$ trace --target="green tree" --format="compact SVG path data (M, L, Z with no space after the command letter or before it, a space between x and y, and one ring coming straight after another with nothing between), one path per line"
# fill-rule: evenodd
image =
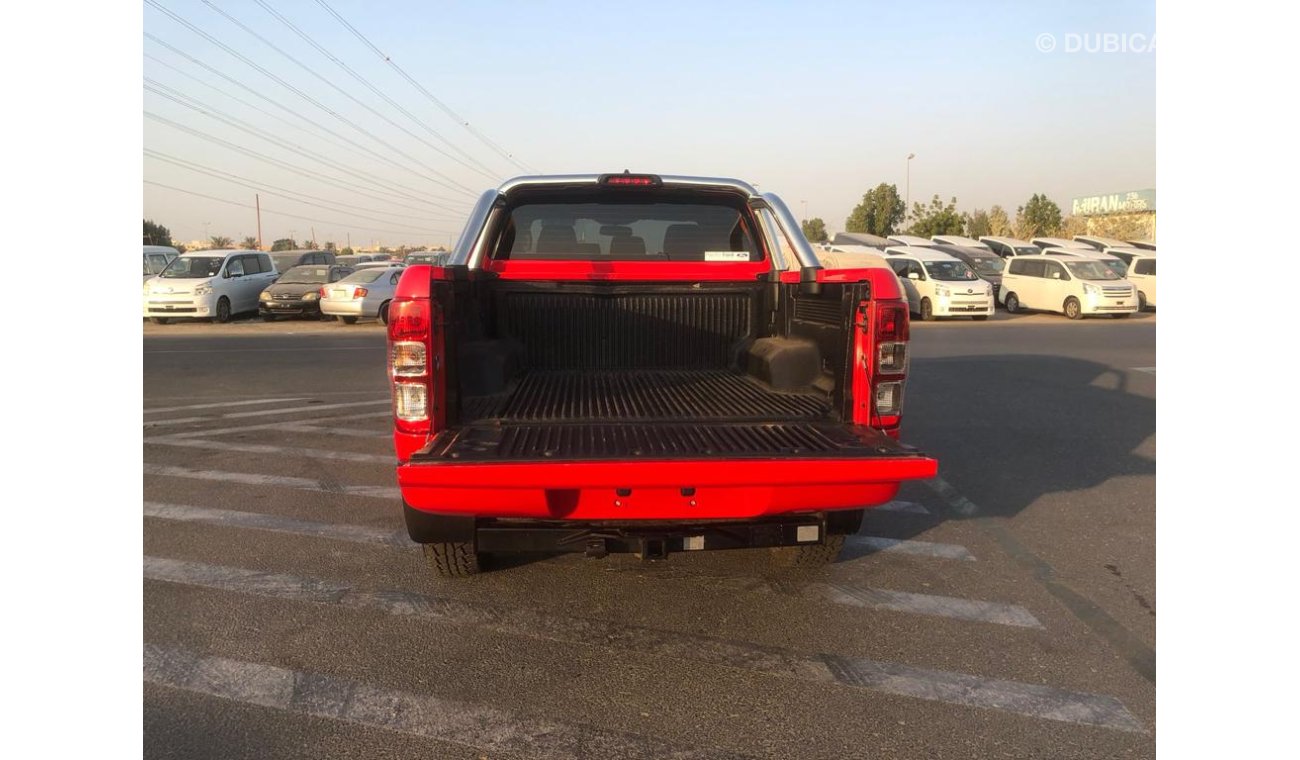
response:
M324 244L324 250L328 252L337 252L337 247L335 243L331 241L329 241Z
M989 235L1003 237L1012 236L1014 231L1007 213L1000 205L995 205L991 207L988 215L989 229Z
M804 220L801 224L802 231L804 235L810 242L819 243L827 242L829 238L827 234L824 222L821 218L814 218L810 220Z
M905 211L904 205L895 185L883 183L865 193L861 201L853 210L845 222L845 231L878 235L888 235L896 232L896 227L903 222Z
M990 214L982 209L977 209L964 215L965 226L966 230L966 236L977 239L981 236L991 235Z
M316 241L312 240L304 241L302 245L303 249L313 250L317 249Z
M212 249L229 249L233 246L233 241L231 238L222 236L214 236L210 238L210 245Z
M956 197L952 198L948 204L944 204L936 193L927 207L918 202L913 204L912 217L914 221L907 234L929 237L935 235L961 235L964 231L964 219L956 210Z
M259 248L258 241L254 236L247 236L240 242L241 248L249 250L256 250Z
M173 245L170 233L167 228L148 219L143 219L143 244L148 245L172 246Z
M349 256L354 255L354 250L349 246L343 248L339 251L339 255L345 256Z
M271 248L271 252L291 250L297 250L299 247L297 242L291 238L282 238L274 241Z
M1016 228L1019 235L1024 239L1028 239L1032 237L1053 235L1061 229L1062 223L1062 215L1059 206L1044 194L1035 193L1027 203L1017 209Z

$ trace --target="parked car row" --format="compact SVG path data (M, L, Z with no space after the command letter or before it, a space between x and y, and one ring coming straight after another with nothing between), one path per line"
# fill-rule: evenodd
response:
M907 235L879 236L862 233L840 233L822 248L829 253L879 254L889 258L900 255L911 257L919 266L891 265L908 291L912 311L923 318L948 315L938 305L938 293L953 291L948 285L940 288L924 270L923 252L941 253L965 263L979 278L988 282L996 302L1007 306L1009 311L1036 309L1059 312L1074 318L1086 315L1108 313L1125 316L1134 311L1156 307L1156 247L1153 242L1082 235L1071 239L1043 236L1026 241L1007 237L982 236L977 239L953 235L937 235L929 238ZM1027 255L1057 261L1056 265L1015 263ZM1105 277L1094 277L1102 268L1109 274ZM1119 292L1126 288L1131 291L1122 299ZM1053 281L1048 285L1038 282L1039 278Z
M339 318L348 325L362 318L374 318L387 323L388 303L392 298L406 264L390 260L355 262L327 251L290 251L271 253L247 250L216 250L179 254L175 249L145 245L145 276L142 295L144 316L161 325L180 318L205 319L225 323L237 314L257 312L267 322L284 317Z

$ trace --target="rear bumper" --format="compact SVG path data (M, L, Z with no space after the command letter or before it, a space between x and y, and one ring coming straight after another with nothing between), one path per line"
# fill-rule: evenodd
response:
M319 309L323 314L333 316L355 316L362 317L377 315L377 307L374 313L368 313L364 307L364 300L340 300L324 299L319 302Z
M937 474L937 461L915 455L877 459L776 459L456 464L405 463L396 469L404 501L414 509L430 513L547 520L606 521L748 519L802 512L859 508L884 503L895 496L902 481L931 478Z

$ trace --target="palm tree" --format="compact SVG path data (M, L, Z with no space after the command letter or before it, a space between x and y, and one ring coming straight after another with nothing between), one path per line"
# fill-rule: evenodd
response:
M246 236L241 242L241 247L244 249L253 250L257 250L259 247L257 239L252 236Z
M212 236L210 239L211 247L214 249L229 249L233 245L233 241L231 238L222 236Z

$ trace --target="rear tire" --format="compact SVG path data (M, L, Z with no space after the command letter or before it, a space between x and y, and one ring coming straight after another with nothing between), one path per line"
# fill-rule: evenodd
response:
M379 319L384 325L388 325L389 306L390 302L384 302L380 307L378 314Z
M934 321L935 317L934 318L932 303L928 298L923 298L920 303L920 319L923 321Z
M438 576L448 578L469 576L480 572L479 554L475 552L473 542L445 542L441 543L422 544L422 549L429 566Z
M1005 301L1005 305L1006 311L1010 314L1014 314L1020 311L1020 306L1017 295L1014 292L1007 295Z
M773 557L777 564L786 567L809 568L821 568L833 564L837 559L845 543L846 536L827 533L824 543L819 544L788 547L774 547L772 551Z
M154 323L160 325L165 325L169 323L171 319L164 317L154 317L150 319Z
M353 316L342 316L341 318L344 323L348 325L353 325L357 323L359 317Z
M1082 318L1081 304L1075 297L1066 298L1063 308L1066 317L1072 320L1078 320Z

